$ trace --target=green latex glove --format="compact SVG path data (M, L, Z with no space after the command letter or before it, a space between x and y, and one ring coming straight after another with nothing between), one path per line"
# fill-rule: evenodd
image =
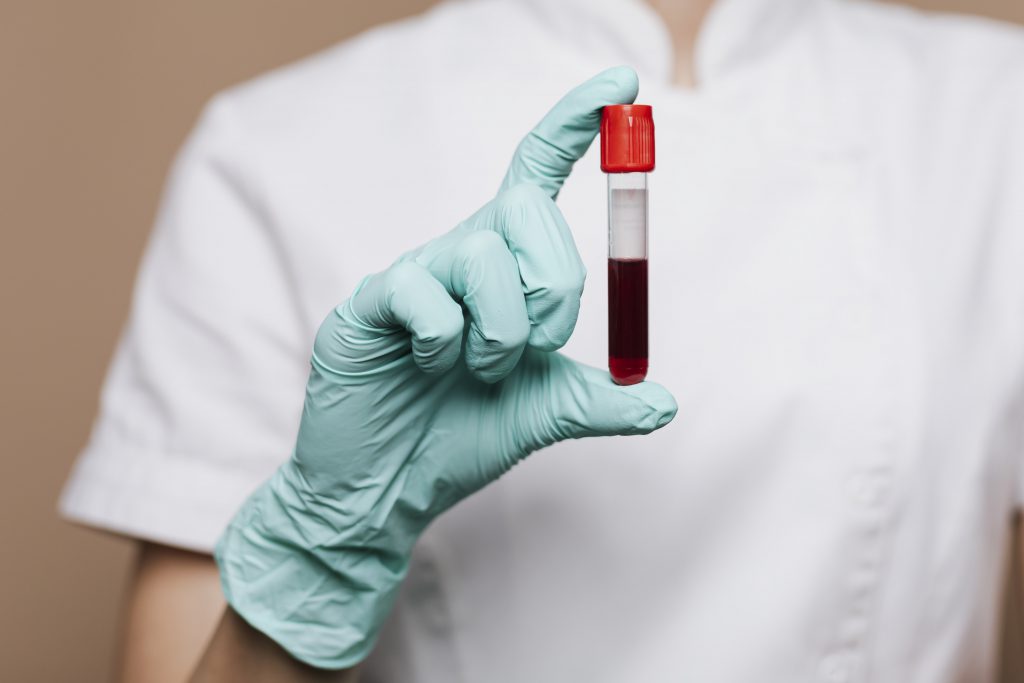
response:
M633 102L639 84L631 68L608 69L567 94L520 144L498 196L450 232L399 259L389 270L365 278L350 298L335 309L320 327L315 343L302 420L293 457L244 504L215 549L225 595L236 612L299 659L322 668L348 668L367 656L392 604L417 537L438 514L497 478L532 452L560 440L601 435L646 434L668 423L676 413L676 402L663 387L649 382L623 388L612 383L606 371L584 366L554 351L568 340L576 321L585 273L569 229L553 201L562 184L597 133L603 105Z

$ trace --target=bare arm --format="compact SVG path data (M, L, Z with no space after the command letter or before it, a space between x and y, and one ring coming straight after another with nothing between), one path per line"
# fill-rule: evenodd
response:
M1010 575L1006 584L1006 594L1003 607L1002 660L1002 680L1009 682L1024 680L1024 525L1019 512L1014 518L1012 548L1015 555L1011 558Z
M227 608L205 653L192 679L192 683L252 683L288 681L298 683L310 682L357 683L357 673L355 669L340 671L330 671L313 668L293 658L269 638L250 626L231 609Z
M119 680L141 683L182 683L194 668L212 634L224 607L216 565L210 556L150 543L142 542L135 572L128 588L120 651Z
M134 683L183 683L194 670L193 681L207 683L278 681L330 681L334 683L356 683L355 672L322 671L304 665L293 659L267 637L254 630L226 606L220 590L217 566L210 556L142 541L137 565L128 589L120 653L119 680Z

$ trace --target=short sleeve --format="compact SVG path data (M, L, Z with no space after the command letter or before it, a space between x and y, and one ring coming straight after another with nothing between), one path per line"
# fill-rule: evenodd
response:
M106 378L99 414L88 443L75 465L60 500L61 512L70 520L152 541L208 552L245 497L289 455L295 438L308 366L308 335L296 311L293 282L281 244L259 203L260 193L252 176L251 145L244 144L224 96L209 105L173 167L157 221L137 278L130 316Z

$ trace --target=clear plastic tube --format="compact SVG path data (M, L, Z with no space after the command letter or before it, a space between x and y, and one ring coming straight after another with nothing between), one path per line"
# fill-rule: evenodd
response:
M621 385L635 384L644 380L648 370L648 205L647 172L608 173L608 302L609 370L614 381Z

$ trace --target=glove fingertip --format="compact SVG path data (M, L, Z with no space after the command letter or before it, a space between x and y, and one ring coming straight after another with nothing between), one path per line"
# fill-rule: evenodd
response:
M620 65L609 69L602 73L599 77L609 80L614 84L618 97L613 98L619 103L624 104L632 103L637 97L639 90L639 78L634 68L627 65Z
M674 419L678 411L678 405L673 395L661 385L653 382L643 382L639 384L621 388L622 392L629 394L640 403L640 417L635 423L637 433L646 434L657 430L665 426Z

